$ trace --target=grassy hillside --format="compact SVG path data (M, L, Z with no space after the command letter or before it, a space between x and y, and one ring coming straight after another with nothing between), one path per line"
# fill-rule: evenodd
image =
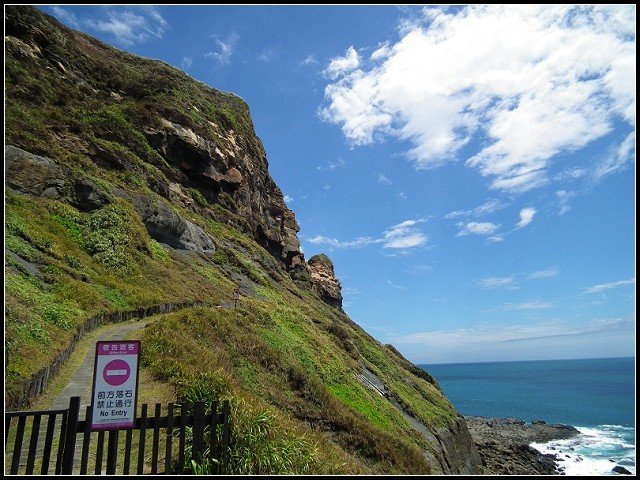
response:
M49 158L64 168L65 180L58 188L69 193L55 198L11 190L5 193L5 316L6 384L5 401L10 403L33 373L44 367L71 342L79 324L94 314L171 302L205 301L209 306L167 314L143 331L143 362L156 378L173 386L179 398L195 399L230 398L234 404L235 442L233 473L430 473L432 468L423 452L433 448L410 424L389 398L432 430L452 425L457 414L429 375L414 367L393 349L376 341L339 310L328 305L300 281L292 279L284 264L247 232L230 199L207 197L151 145L142 128L164 117L188 127L202 136L227 144L228 136L219 136L220 128L237 135L244 151L263 159L262 145L253 132L246 104L236 97L209 89L169 66L119 52L78 33L71 33L30 7L8 7L7 34L17 39L9 42L6 73L6 143ZM201 228L215 242L215 253L199 253L174 249L151 238L135 206L136 195L169 205L173 213ZM80 177L98 186L107 199L97 208L79 210L72 181ZM187 203L169 202L157 188L158 183L181 182ZM356 377L366 367L386 384L388 399L367 387ZM243 291L237 310L230 306L235 288Z

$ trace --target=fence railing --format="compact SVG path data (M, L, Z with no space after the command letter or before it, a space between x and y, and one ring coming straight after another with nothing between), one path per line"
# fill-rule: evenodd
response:
M188 473L191 469L191 459L199 463L206 459L213 473L222 473L229 459L230 437L230 407L228 401L207 403L201 402L190 404L170 403L165 407L157 402L151 412L148 404L142 404L132 429L91 431L91 406L86 407L84 419L80 419L80 397L71 397L68 410L5 412L5 474L126 474ZM50 461L55 455L55 465Z

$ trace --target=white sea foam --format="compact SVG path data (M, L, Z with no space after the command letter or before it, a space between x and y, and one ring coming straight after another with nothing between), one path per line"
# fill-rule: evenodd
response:
M570 439L562 440L556 440L545 443L532 443L531 446L543 453L557 455L559 467L566 475L602 475L615 474L612 469L617 465L622 466L634 474L636 473L635 456L634 432L634 428L614 425L601 425L597 427L575 427L580 431L580 435Z

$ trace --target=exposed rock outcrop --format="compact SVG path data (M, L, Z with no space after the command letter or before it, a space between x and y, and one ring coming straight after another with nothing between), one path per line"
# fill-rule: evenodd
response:
M110 203L110 197L104 189L88 178L81 176L74 177L68 169L47 157L36 155L8 144L5 148L5 167L6 185L13 190L36 196L67 201L82 211L90 212ZM134 207L143 220L149 235L156 240L177 249L203 253L211 253L215 251L215 243L200 227L181 217L163 203L141 195L134 196L122 190L115 190L115 194L133 201Z
M622 466L616 465L616 466L612 468L612 472L619 474L630 475L632 475L632 472Z
M50 158L36 155L12 145L5 145L5 182L8 187L19 192L41 197L64 200L70 203L79 209L86 212L95 210L109 203L109 196L104 189L88 178L83 176L75 176L68 168L61 166Z
M341 309L343 300L341 292L341 285L339 281L335 276L334 267L329 257L323 254L319 254L310 258L308 262L308 267L313 288L319 295L324 302L336 308Z
M165 160L185 177L182 182L196 189L211 203L218 203L234 213L226 220L241 230L251 235L269 252L284 263L288 271L305 270L306 267L297 236L299 229L294 213L286 207L283 194L267 171L267 160L256 136L250 148L243 139L232 130L225 129L210 121L208 138L199 134L187 126L161 118L159 126L148 126L143 129L148 141ZM171 194L165 187L159 193Z
M215 243L204 230L193 223L182 218L162 202L152 200L151 198L139 195L133 199L134 207L142 219L150 236L159 242L167 244L176 249L202 253L213 253L215 249Z
M459 416L449 428L441 428L434 434L441 448L442 455L442 459L438 459L443 470L442 473L451 474L460 474L460 475L481 473L481 459L467 426L464 417Z
M558 474L556 456L541 453L528 445L533 442L546 442L551 440L571 438L579 434L578 430L573 427L565 425L549 425L539 420L528 426L523 420L477 417L466 417L467 424L482 459L484 473L498 475L549 475Z
M460 416L456 417L450 427L437 429L434 433L408 412L403 407L388 390L382 381L372 372L361 364L361 372L358 376L361 383L387 399L402 415L412 427L416 429L431 445L430 451L424 451L425 455L433 469L432 473L441 474L472 475L481 473L481 458L470 434L464 417Z

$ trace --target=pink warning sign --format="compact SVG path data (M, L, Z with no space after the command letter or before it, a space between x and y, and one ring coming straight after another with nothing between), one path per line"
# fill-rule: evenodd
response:
M140 340L117 340L115 341L99 341L96 345L92 402L91 429L96 430L103 430L133 428L135 422L137 391L138 384L137 379L140 350Z

